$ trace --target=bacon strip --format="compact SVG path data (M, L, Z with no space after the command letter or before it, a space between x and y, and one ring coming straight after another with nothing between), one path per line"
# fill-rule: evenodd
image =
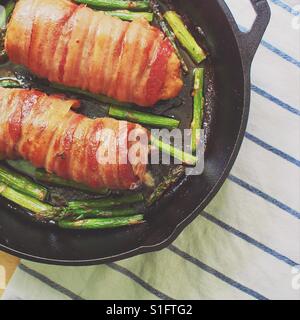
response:
M107 118L90 119L71 110L71 108L79 106L77 100L64 100L55 95L49 96L36 90L10 89L0 88L0 155L8 159L23 158L29 160L34 166L45 169L50 173L54 173L61 177L83 183L94 188L106 187L112 189L132 189L143 183L146 172L146 163L131 163L128 155L127 144L129 149L133 142L127 143L128 137L133 130L137 130L147 137L148 131L139 125ZM109 141L107 145L107 150L115 150L115 162L102 163L99 159L99 151L104 143L105 131L109 133ZM148 150L144 153L147 157Z
M160 100L173 98L178 95L183 85L180 73L180 63L168 39L164 39L164 34L158 29L151 26L145 19L137 19L130 23L108 15L103 12L94 10L82 5L78 5L66 0L18 0L7 30L6 41L6 51L11 61L17 64L23 64L40 77L69 86L77 87L98 94L104 94L121 101L134 103L144 106L152 106Z

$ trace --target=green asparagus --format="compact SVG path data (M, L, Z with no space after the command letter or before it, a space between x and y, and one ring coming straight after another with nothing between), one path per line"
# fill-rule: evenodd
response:
M204 100L203 95L204 73L204 69L202 68L196 68L194 71L194 90L193 94L194 98L194 103L193 120L191 124L192 136L192 141L191 143L192 147L192 151L195 152L197 147L200 142L200 131L202 127L203 117L203 104Z
M170 41L175 51L175 52L181 63L182 68L185 73L188 73L189 69L182 56L176 43L176 39L174 33L170 29L167 24L159 8L159 4L155 1L152 0L150 3L153 11L158 20L159 23L163 31Z
M154 17L153 13L149 12L134 12L126 10L115 10L113 11L105 11L105 13L111 16L117 17L123 20L128 21L132 21L136 19L140 19L143 18L147 20L148 22L152 22Z
M110 116L117 119L130 121L133 122L137 123L151 126L171 129L178 128L180 124L179 120L163 116L138 111L122 107L111 106L109 109L109 116Z
M151 145L157 148L161 151L167 154L169 154L176 159L180 160L183 164L189 165L191 166L195 166L197 162L197 157L191 154L185 152L173 146L166 143L159 139L158 139L153 135L151 135Z
M15 1L11 0L9 0L6 5L5 4L4 10L1 11L0 16L0 28L5 28L6 25L8 20L12 13L14 9L15 5Z
M183 176L185 172L185 168L182 166L176 166L168 175L164 180L164 181L159 184L155 189L155 190L149 197L146 201L148 207L152 205L160 199L173 185L177 183L179 179Z
M22 86L16 79L8 78L0 78L0 87L7 88L22 88Z
M182 45L188 52L195 62L198 63L202 62L206 57L206 55L204 51L197 43L195 39L192 35L187 28L179 15L174 11L167 11L164 15L164 17L167 21L170 26L173 30L178 40Z
M6 161L11 167L20 172L29 176L30 176L38 181L52 185L60 187L67 187L76 189L81 191L104 195L108 194L109 190L107 188L95 189L89 187L80 183L70 180L66 180L57 176L53 174L50 174L41 169L37 169L30 164L29 162L21 160L16 161Z
M101 229L116 228L120 227L133 225L140 224L144 222L144 216L142 215L136 215L129 217L109 218L87 219L74 221L66 220L62 220L58 222L59 227L67 229Z
M77 220L89 218L108 218L117 217L132 216L138 214L137 210L133 208L116 208L101 209L79 208L77 209L67 208L66 211L71 218L75 220Z
M81 214L77 213L77 218L76 220L70 220L75 213L71 211L68 208L54 207L29 196L19 192L0 182L0 195L10 201L35 214L35 218L41 220L53 220L59 223L57 225L63 228L86 229L96 229L113 228L123 226L127 226L144 222L143 221L143 215L136 215L136 211L132 209L112 210L108 213L100 215L95 213L91 214L91 212L82 210ZM102 218L79 220L77 219L81 217L88 217L90 216L97 217L101 216Z
M144 11L149 9L149 1L143 0L132 1L118 0L74 0L78 3L81 3L86 4L93 7L93 8L110 10L121 9L125 9L135 11Z
M96 200L92 200L74 201L68 203L68 207L72 209L85 208L93 209L91 208L102 209L111 208L113 207L125 205L139 203L144 201L144 197L142 193L135 193L121 197L113 197L105 199Z
M127 103L123 103L113 99L106 96L94 94L80 89L75 88L67 87L63 85L55 83L50 84L51 87L64 92L68 92L85 96L96 100L97 101L111 105L108 112L109 116L122 120L126 120L139 123L157 127L163 127L172 129L178 127L180 123L179 120L166 117L138 111L127 108L132 105Z
M22 176L8 169L1 165L0 166L0 182L5 184L12 188L25 194L32 197L42 201L47 197L47 189L35 183L29 179Z
M42 202L36 199L24 194L17 191L12 188L1 182L0 183L0 195L10 201L11 201L25 209L30 211L35 214L35 217L39 219L56 220L63 217L65 218L69 216L66 214L65 210L60 208L56 208L48 204Z

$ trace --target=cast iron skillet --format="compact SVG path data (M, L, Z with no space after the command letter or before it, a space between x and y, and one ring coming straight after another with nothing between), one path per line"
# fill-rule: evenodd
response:
M195 26L200 26L206 36L206 44L210 53L214 73L213 84L213 96L209 99L210 106L214 111L214 120L211 124L211 134L205 160L205 171L203 175L185 178L154 207L148 215L146 224L123 229L103 231L80 231L62 230L56 227L43 225L34 222L15 210L8 210L7 203L1 201L0 218L0 249L22 258L45 263L67 265L90 265L119 260L144 253L162 249L171 243L180 233L207 205L220 188L228 175L236 158L243 139L248 117L250 100L250 65L270 18L270 10L266 0L251 0L257 16L250 32L245 34L240 32L228 8L223 0L196 0L184 1L176 0L172 2L177 11L189 18Z

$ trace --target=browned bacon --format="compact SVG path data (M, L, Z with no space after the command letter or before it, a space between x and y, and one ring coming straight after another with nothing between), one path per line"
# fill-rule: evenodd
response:
M151 26L145 19L139 19L129 23L108 15L100 11L95 11L83 5L78 5L66 0L19 0L16 6L7 29L6 44L6 50L10 60L15 63L24 65L39 76L64 85L80 88L91 92L104 94L121 101L132 102L142 106L152 106L161 99L169 99L178 95L183 85L180 73L180 63L169 41L160 30Z
M90 119L70 109L78 107L78 100L65 100L57 96L49 96L36 90L8 89L0 88L0 156L9 159L23 158L29 161L38 168L45 168L48 172L56 174L61 177L83 183L94 188L106 187L112 189L133 189L146 179L146 162L137 160L142 159L138 153L136 163L129 159L129 151L135 140L129 137L133 130L139 130L140 136L146 135L148 138L148 131L139 125L107 118ZM105 157L108 150L115 150L115 156L112 152L112 158L101 158L101 154ZM147 157L148 153L147 147L138 149ZM105 130L109 130L108 135L104 136ZM107 159L107 161L102 161L98 159ZM99 153L102 147L103 152Z

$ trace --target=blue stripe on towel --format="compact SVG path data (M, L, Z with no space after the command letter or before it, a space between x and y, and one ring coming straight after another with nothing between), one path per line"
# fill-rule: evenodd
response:
M244 233L238 230L218 219L212 215L204 211L200 215L208 220L213 223L219 226L225 230L244 240L262 250L263 251L284 262L291 266L296 266L300 264L298 263L297 263L285 256L272 249L265 245L261 243Z
M294 158L280 150L270 145L256 137L251 134L247 132L246 131L245 136L246 138L262 147L263 148L277 155L295 165L299 167L300 167L300 161Z
M268 300L268 299L256 291L253 290L241 284L230 278L218 271L207 265L198 259L181 250L175 246L170 244L169 249L169 250L186 260L200 268L205 271L211 274L217 278L232 286L241 291L259 300Z
M272 204L287 212L288 213L297 218L300 219L300 213L297 211L289 207L283 203L276 199L270 196L256 188L252 186L246 182L232 175L229 175L228 179L233 182L262 198Z
M156 289L150 285L133 273L127 269L115 263L110 263L106 265L108 266L114 270L126 276L132 280L137 283L152 294L158 297L159 299L164 300L175 300L160 291Z
M286 53L277 48L271 44L264 40L262 40L261 43L264 47L268 49L274 53L278 55L285 60L295 65L300 68L300 61L292 57Z
M28 267L21 263L18 267L21 270L26 273L42 282L50 287L55 290L69 297L70 299L75 300L84 300L83 298L77 295L68 289L56 283L47 277L32 269Z
M251 88L255 93L256 93L260 95L274 103L284 109L298 116L300 116L300 111L284 102L272 95L268 93L262 89L253 84L252 83Z
M261 40L261 45L271 51L290 63L294 64L295 65L300 68L300 61L289 55L273 45L265 40ZM243 32L247 33L250 30L241 25L238 25L239 29Z
M291 14L295 16L299 16L300 14L300 12L295 10L287 4L285 3L281 0L269 0L276 5L277 5Z

